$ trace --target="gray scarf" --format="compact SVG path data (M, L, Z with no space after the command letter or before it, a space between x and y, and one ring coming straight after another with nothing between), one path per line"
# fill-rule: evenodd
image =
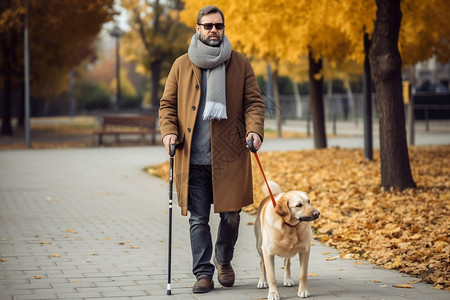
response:
M203 69L207 69L207 76L206 103L203 115L203 120L222 119L227 119L226 104L226 72L225 63L230 56L232 51L231 44L226 36L224 34L222 42L219 47L215 47L209 46L200 41L198 34L196 32L192 37L188 52L190 59L196 66Z

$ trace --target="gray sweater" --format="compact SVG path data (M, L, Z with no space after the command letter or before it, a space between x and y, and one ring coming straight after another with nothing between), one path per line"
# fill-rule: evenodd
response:
M201 96L199 105L197 113L197 117L193 133L191 152L191 157L190 164L201 165L211 165L211 143L210 124L210 120L203 120L202 116L205 108L206 98L206 90L207 86L206 82L207 70L202 69L201 84Z

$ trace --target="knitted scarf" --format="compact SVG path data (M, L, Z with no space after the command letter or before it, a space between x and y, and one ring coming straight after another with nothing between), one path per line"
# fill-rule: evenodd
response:
M203 115L203 120L210 120L214 119L218 120L223 119L227 119L226 104L226 72L225 63L230 56L232 51L231 44L226 36L224 34L222 42L219 47L215 47L209 46L200 41L198 34L196 32L192 37L188 52L189 58L197 67L207 70L206 106Z

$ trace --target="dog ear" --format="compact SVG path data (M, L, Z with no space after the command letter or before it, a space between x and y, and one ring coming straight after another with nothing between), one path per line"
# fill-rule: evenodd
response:
M285 197L284 196L278 200L275 209L275 213L282 217L285 222L289 222L291 218L291 213L289 207L289 200Z

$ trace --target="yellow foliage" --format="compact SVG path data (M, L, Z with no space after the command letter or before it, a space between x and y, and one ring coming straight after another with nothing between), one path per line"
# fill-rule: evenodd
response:
M120 73L120 81L121 91L122 95L126 96L130 96L133 97L137 95L137 92L135 88L128 78L127 73L127 71L121 68ZM109 87L112 91L116 91L117 87L117 80L115 77L111 82L110 87Z
M301 56L306 55L309 48L313 50L315 56L327 59L332 63L347 61L354 61L361 64L364 58L363 39L363 33L372 34L376 15L376 1L346 0L341 1L329 0L281 0L277 1L261 0L218 0L214 3L225 13L226 33L235 49L262 59L276 59L282 62L297 63ZM399 44L404 64L410 64L425 60L435 54L442 63L450 60L450 47L448 43L450 36L450 19L447 14L450 9L450 0L403 0L402 5L403 16ZM194 26L198 10L212 2L203 0L185 0L185 10L181 12L181 20L190 26Z
M440 62L445 63L449 61L450 57L450 46L448 42L450 38L450 19L447 14L450 10L450 1L444 0L430 0L426 1L412 0L404 0L401 4L403 15L399 40L399 46L404 64L413 64L431 58L434 54Z

